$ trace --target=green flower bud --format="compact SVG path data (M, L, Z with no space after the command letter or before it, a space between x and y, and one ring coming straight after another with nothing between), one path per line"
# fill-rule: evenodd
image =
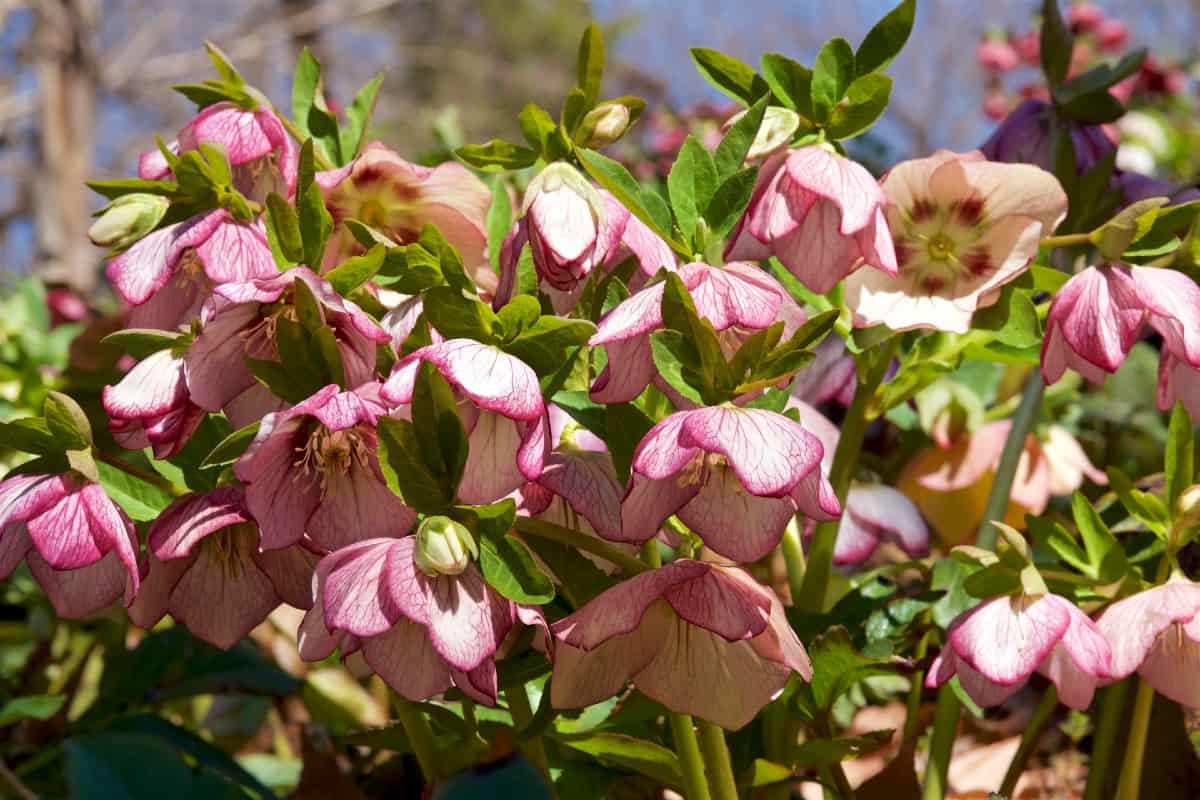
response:
M461 574L478 555L477 545L470 531L463 525L444 516L433 516L425 519L418 529L414 560L417 568L430 577Z
M96 214L97 218L88 231L89 238L97 247L120 248L128 246L152 231L162 219L170 204L167 197L144 193L132 193L114 199Z
M1191 526L1200 523L1200 484L1193 484L1182 491L1176 501L1176 525Z
M628 107L620 103L610 103L601 105L587 113L582 121L576 138L583 146L594 149L604 147L618 140L630 127L631 114Z
M796 112L782 107L768 106L758 132L746 156L746 161L755 161L770 155L787 146L793 135L799 129L800 117ZM748 111L743 111L728 120L726 128L736 124Z

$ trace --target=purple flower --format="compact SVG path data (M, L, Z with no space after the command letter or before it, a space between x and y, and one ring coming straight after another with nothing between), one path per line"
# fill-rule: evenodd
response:
M1046 170L1051 170L1051 153L1052 143L1050 133L1053 123L1068 124L1074 146L1077 172L1083 174L1092 169L1096 163L1116 149L1115 144L1109 139L1102 126L1083 124L1063 119L1055 120L1053 107L1048 102L1037 99L1027 99L1020 104L997 128L981 147L983 154L991 161L1032 164Z

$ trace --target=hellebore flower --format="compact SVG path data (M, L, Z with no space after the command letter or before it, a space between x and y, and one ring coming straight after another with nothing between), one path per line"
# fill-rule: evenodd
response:
M1005 73L1014 69L1019 65L1020 57L1015 48L1006 40L989 38L980 42L976 49L976 60L983 69L995 73Z
M261 529L263 549L273 550L300 543L305 533L319 549L331 551L374 534L401 536L411 530L416 514L387 488L376 454L376 421L388 412L378 399L378 384L373 382L347 392L334 385L326 386L311 397L288 410L269 414L263 420L254 441L234 465L235 475L246 484L246 507Z
M1192 366L1186 361L1176 357L1168 351L1164 351L1160 360L1157 388L1158 407L1162 410L1171 409L1177 401L1182 401L1193 419L1200 419L1200 370Z
M152 446L155 458L166 459L178 453L205 417L207 413L191 401L186 382L183 356L165 349L146 356L115 385L106 386L102 394L103 406L109 418L109 429L118 443L129 449L139 450Z
M1073 141L1077 172L1082 175L1092 169L1096 163L1115 150L1116 146L1101 126L1080 123L1062 118L1055 118L1054 107L1043 99L1027 99L1009 114L980 148L986 159L1002 162L1031 164L1047 171L1051 169L1051 126L1055 124L1067 126Z
M236 222L224 209L203 213L154 231L108 261L106 274L119 296L133 307L128 323L130 327L171 330L197 317L202 304L215 285L279 275L265 234L260 225Z
M775 155L763 164L751 202L727 249L726 258L759 260L773 254L800 282L819 295L830 291L838 282L865 264L891 275L896 275L897 259L883 210L887 199L874 178L864 167L817 144Z
M406 404L411 402L418 370L422 362L429 362L464 399L458 410L468 434L469 452L458 491L459 500L464 503L482 505L501 499L541 475L550 445L545 406L536 374L528 365L496 348L468 339L450 339L415 351L400 361L382 388L381 397L389 403Z
M1115 372L1137 339L1145 314L1130 268L1120 265L1104 265L1088 268L1069 279L1053 297L1047 317L1041 356L1043 376L1048 384L1056 382L1069 367L1092 382L1103 383L1105 373Z
M598 266L603 264L620 237L621 228L607 211L605 201L584 177L567 163L554 163L545 168L531 182L525 193L522 211L524 228L538 275L554 288L563 291L571 291Z
M790 336L807 318L781 285L761 269L743 262L731 262L720 268L697 262L679 267L678 274L693 299L697 313L710 321L720 336L723 349L729 354L749 335L781 320L785 322L784 337ZM603 317L588 344L606 346L608 363L590 388L593 400L604 403L626 402L636 398L657 375L650 344L650 334L663 326L661 306L665 288L664 281L650 285L626 299Z
M0 482L0 579L7 578L24 557L35 580L42 586L59 616L77 619L106 607L123 595L125 606L132 603L140 585L137 561L138 539L132 522L108 497L100 485L72 472L60 475L17 475Z
M692 714L732 730L745 726L782 688L794 671L807 681L813 676L807 652L787 622L778 598L740 569L705 562L683 559L621 582L551 627L558 642L551 686L553 705L558 708L580 708L617 694L629 680L638 690L675 712Z
M959 437L949 448L932 447L920 452L905 466L897 480L897 488L911 498L947 546L972 541L985 509L992 479L1011 426L1009 419L986 423L972 434ZM1081 486L1085 477L1100 485L1107 484L1107 476L1093 466L1075 438L1060 426L1050 426L1043 441L1033 434L1028 435L1018 464L1004 522L1014 528L1024 529L1024 513L1041 514L1051 496L1069 494Z
M129 614L138 626L149 629L168 613L200 639L228 650L265 619L282 602L307 610L312 604L311 577L319 557L300 544L275 550L259 550L259 529L246 508L244 488L224 486L206 494L193 494L179 498L156 519L148 533L149 571Z
M230 102L219 102L203 109L180 131L176 140L168 145L168 149L177 154L198 149L200 144L220 144L233 170L234 187L249 199L262 203L272 190L288 198L296 190L299 151L274 113L265 109L245 110ZM139 160L139 178L159 181L170 174L170 167L162 153L156 149L143 153Z
M491 192L481 180L460 164L449 162L430 168L409 162L381 142L372 142L349 164L339 169L318 173L317 181L324 190L326 205L338 228L327 252L336 257L335 264L351 252L355 241L343 224L346 219L353 218L373 227L402 244L415 242L426 225L433 225L461 255L465 268L479 287L490 293L495 290L497 278L488 261L487 250L486 217L491 201Z
M342 298L329 284L306 267L296 267L285 272L274 271L270 277L219 286L203 311L200 333L183 358L193 402L208 411L224 410L237 427L260 419L264 413L279 410L281 402L257 381L244 362L246 357L278 361L274 334L279 319L296 319L293 283L302 281L314 297L326 324L333 329L348 386L357 386L374 379L378 344L389 342L391 336L355 304Z
M888 222L895 244L899 273L895 277L873 269L856 272L846 280L845 296L856 326L865 327L882 323L897 331L924 328L965 334L975 311L995 303L1001 287L1019 276L1037 254L1040 238L1054 229L1066 214L1067 197L1051 173L1029 165L988 162L978 151L962 154L941 151L930 157L900 163L881 182L889 201Z
M1169 581L1118 601L1103 612L1098 621L1098 628L1112 646L1111 678L1120 680L1136 672L1161 695L1190 708L1200 708L1200 683L1195 679L1200 665L1200 586L1176 575Z
M823 450L819 439L786 416L770 411L725 405L677 412L662 420L644 436L634 453L631 478L622 503L622 530L618 541L641 543L654 536L665 519L675 513L714 552L739 562L751 562L763 557L777 545L789 521L798 512L818 521L836 519L842 509L820 466Z
M840 565L858 564L869 558L883 541L893 541L910 557L923 557L929 553L929 530L914 503L898 490L882 484L853 481L848 491L838 530L834 553L834 563ZM824 452L820 468L828 476L841 432L816 409L792 396L787 405L798 410L802 424L821 441Z
M813 348L816 357L793 377L790 393L793 398L815 408L832 400L843 406L849 406L853 399L856 388L856 366L853 356L846 352L844 340L835 335L829 335Z
M931 665L926 681L929 688L941 686L957 674L964 690L981 706L999 705L1020 690L1036 670L1057 686L1061 702L1071 708L1082 711L1090 705L1095 689L1110 678L1110 662L1115 663L1115 654L1105 636L1093 621L1068 600L1053 594L995 597L962 614L954 620L947 632L947 645Z
M455 686L477 701L494 705L498 688L494 656L516 621L546 628L539 610L519 606L500 595L486 583L475 564L429 575L419 567L420 535L400 539L372 538L341 549L323 558L316 568L317 598L301 624L299 642L301 657L310 661L326 658L340 645L343 656L360 648L367 664L390 686L409 700L424 700ZM422 524L451 527L459 524L436 516Z

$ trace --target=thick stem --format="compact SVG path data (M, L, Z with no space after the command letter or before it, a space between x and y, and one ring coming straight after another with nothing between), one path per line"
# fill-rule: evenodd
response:
M1043 248L1055 248L1072 246L1086 244L1090 244L1092 240L1089 233L1075 233L1056 236L1043 237L1039 242L1039 246Z
M930 745L929 760L926 769L922 796L923 800L941 800L946 796L948 769L960 714L960 703L948 683L939 689Z
M647 566L633 557L628 555L607 542L595 537L541 520L524 517L516 517L515 529L524 534L552 540L594 554L622 568L627 574L631 575L646 571Z
M983 549L994 549L997 533L991 522L1004 520L1017 467L1028 436L1040 405L1044 389L1044 384L1040 371L1035 369L1027 379L1019 405L1011 421L1011 427L995 472L983 518L980 523L976 544Z
M698 724L700 746L708 773L710 793L713 800L739 800L730 757L723 730L714 723L701 720Z
M1046 724L1058 703L1058 694L1056 686L1051 683L1035 710L1022 735L1018 750L1011 761L1004 777L999 793L1006 797L1012 796L1017 783L1037 742Z
M711 800L705 775L704 762L690 715L672 713L668 715L673 741L683 775L685 794L688 800Z
M781 548L786 568L788 585L793 606L797 603L801 594L806 570L806 562L800 530L800 517L793 517L786 528L781 544Z
M514 724L518 733L529 726L533 719L534 714L525 685L516 685L505 690L505 695ZM549 763L541 735L532 737L520 743L520 749L538 768L543 774L547 781L552 781L549 769Z
M1139 795L1147 734L1154 697L1154 689L1144 679L1138 678L1138 685L1129 727L1129 733L1116 796L1116 800L1137 800Z
M1103 696L1099 706L1099 712L1093 739L1093 746L1083 800L1102 800L1109 795L1107 791L1118 739L1122 730L1130 690L1134 680L1123 680L1103 690Z
M440 778L436 747L432 730L428 722L420 710L413 703L398 695L393 695L395 711L404 729L427 784L432 785Z
M886 373L900 337L893 336L866 375L860 377L854 397L842 426L828 478L840 503L844 503L863 443L875 394ZM822 522L817 526L812 540L806 569L798 596L793 596L793 605L811 612L820 613L825 609L839 521Z

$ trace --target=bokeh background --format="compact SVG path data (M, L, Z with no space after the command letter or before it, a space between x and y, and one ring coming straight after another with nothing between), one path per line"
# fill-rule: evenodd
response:
M201 80L211 71L201 43L208 38L223 48L251 81L287 109L292 65L301 47L311 47L325 65L328 95L336 104L379 70L386 73L374 134L413 159L459 143L505 135L518 139L515 115L530 99L554 109L571 81L577 37L587 19L599 19L611 41L607 91L612 95L635 92L667 115L701 105L701 113L721 113L725 100L699 77L688 58L689 45L716 47L754 64L764 51L779 51L809 63L823 40L837 34L856 42L892 3L888 0L690 0L670 3L651 0L273 0L0 0L0 275L38 273L47 280L90 290L97 286L101 254L84 236L97 201L83 186L84 179L129 176L139 151L152 147L156 133L169 140L193 111L188 102L170 90L171 84ZM975 51L984 34L1028 30L1036 12L1033 0L920 0L915 35L890 72L896 77L892 106L868 139L855 142L856 155L878 166L943 147L963 149L979 145L993 123L982 112L988 82ZM1182 0L1102 0L1103 10L1128 26L1130 47L1149 46L1157 57L1185 66L1193 63L1200 32L1200 4ZM1185 96L1195 97L1195 76L1186 71ZM1190 180L1187 164L1162 177ZM1006 81L1034 80L1033 69L1026 68Z

